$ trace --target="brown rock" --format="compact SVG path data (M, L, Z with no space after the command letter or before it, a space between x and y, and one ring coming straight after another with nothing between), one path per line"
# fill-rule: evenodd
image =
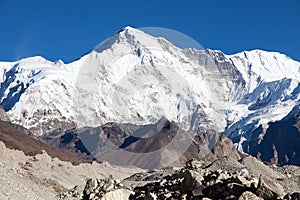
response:
M258 187L256 191L256 195L263 198L264 199L274 199L278 198L282 196L284 191L283 186L277 183L273 180L269 178L261 176L259 180Z
M198 196L198 195L202 195L202 187L203 189L202 181L204 180L203 176L199 173L191 170L188 170L183 173L183 180L181 184L180 191L185 194L188 193L192 191L193 195Z
M228 156L236 160L242 159L241 158L239 153L236 149L234 145L230 139L224 135L220 135L217 142L216 143L213 149L212 149L214 154L218 157Z

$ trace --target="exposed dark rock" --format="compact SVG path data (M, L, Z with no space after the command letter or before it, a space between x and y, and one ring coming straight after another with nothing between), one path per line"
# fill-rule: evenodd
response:
M92 179L87 182L84 194L87 200L96 198L103 199L104 195L121 188L126 189L125 196L118 198L128 198L132 200L141 199L141 200L150 199L237 199L241 200L254 199L258 200L263 199L299 199L298 187L289 191L279 183L276 177L289 181L289 178L284 178L281 173L275 171L271 168L265 165L266 168L262 167L263 163L259 161L248 166L242 164L247 163L253 158L240 160L241 163L232 159L228 159L228 157L223 157L210 163L206 163L195 159L186 162L186 166L182 168L157 170L149 173L138 173L122 181L126 186L126 181L129 181L129 187L121 186L116 186L115 182L111 179L105 180L98 180ZM274 172L275 175L268 177L263 174L256 176L258 173L266 171ZM253 173L257 166L259 172ZM128 191L132 191L129 197ZM131 183L139 182L135 185ZM296 169L300 168L295 166Z
M300 165L300 146L298 145L300 142L300 124L300 106L296 105L292 111L284 118L280 120L275 122L271 122L266 126L253 127L249 133L246 133L254 139L243 142L243 148L245 152L258 158L265 162L272 164L285 165Z
M142 125L108 123L99 127L74 129L68 131L54 132L42 137L44 141L57 147L65 148L71 151L84 153L93 157L101 161L107 161L112 164L119 165L132 165L151 170L159 168L163 168L169 166L183 166L186 161L193 158L207 162L215 161L219 157L227 156L238 161L243 155L237 151L230 139L212 130L206 130L200 133L196 133L182 130L177 124L162 117L156 124Z
M284 199L289 200L300 200L300 192L296 192L294 193L285 195L284 198Z

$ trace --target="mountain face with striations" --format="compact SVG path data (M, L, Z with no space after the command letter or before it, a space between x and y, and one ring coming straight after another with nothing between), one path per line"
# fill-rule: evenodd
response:
M30 129L37 135L41 135L60 129L80 128L88 126L95 127L111 122L120 123L129 123L139 125L154 124L163 117L175 122L185 130L192 130L199 133L209 129L213 129L230 137L239 149L267 161L283 164L300 164L299 158L300 150L298 146L300 125L299 119L300 63L280 53L257 50L243 52L232 55L226 55L220 51L214 50L180 49L165 39L151 36L139 30L130 27L126 27L89 53L74 62L66 64L61 61L51 62L39 56L28 58L13 62L0 62L0 104L9 117L11 121Z

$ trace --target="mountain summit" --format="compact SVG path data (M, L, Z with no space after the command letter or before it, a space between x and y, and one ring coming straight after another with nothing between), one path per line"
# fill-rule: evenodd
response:
M232 55L226 55L220 51L214 50L180 49L164 38L151 36L139 30L130 27L126 27L99 45L92 51L76 61L68 64L61 62L51 62L39 57L33 57L14 62L0 62L1 83L0 92L0 105L8 114L11 121L30 129L37 135L63 128L91 126L95 127L109 122L138 124L139 125L156 123L162 116L179 124L181 128L198 132L208 129L214 129L231 137L239 149L252 154L253 142L258 145L264 140L264 136L271 122L280 121L299 106L300 78L300 63L280 53L258 50L246 51ZM271 145L271 152L280 151ZM286 154L287 160L293 159ZM252 131L258 131L255 136ZM255 154L262 153L256 150ZM261 126L261 131L256 130Z

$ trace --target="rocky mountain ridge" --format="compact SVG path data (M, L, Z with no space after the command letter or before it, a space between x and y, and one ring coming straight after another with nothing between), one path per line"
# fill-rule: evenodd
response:
M132 165L144 169L151 170L175 166L183 166L187 160L194 159L200 159L204 161L213 161L220 157L227 156L237 160L244 156L241 152L237 151L231 140L224 135L219 134L213 130L208 130L199 134L182 130L176 122L171 122L162 117L157 124L140 125L109 123L99 127L91 128L87 127L83 128L70 130L66 132L57 132L41 137L42 140L58 148L62 148L74 152L79 152L87 154L100 161L106 161L112 164L122 166Z

